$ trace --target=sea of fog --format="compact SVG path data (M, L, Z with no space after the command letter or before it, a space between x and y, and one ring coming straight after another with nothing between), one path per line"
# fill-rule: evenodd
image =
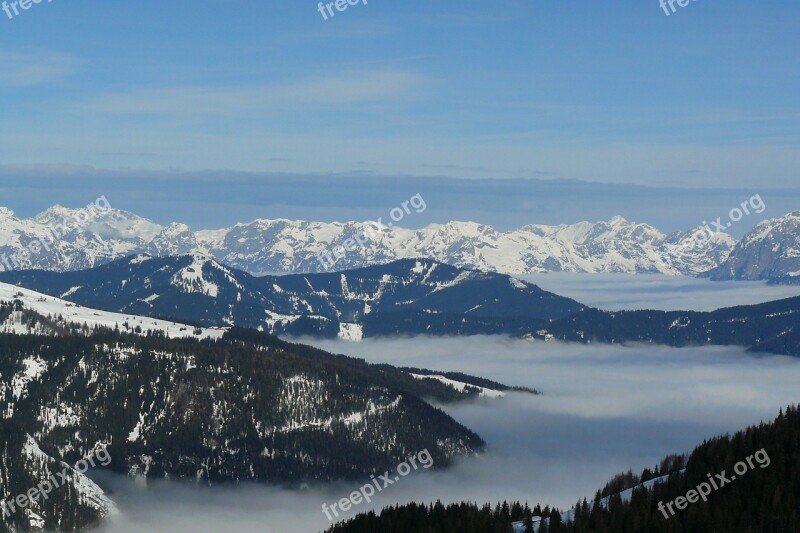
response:
M780 408L799 401L800 360L776 356L754 356L739 348L717 347L680 349L646 346L573 345L515 340L502 337L443 338L416 337L358 342L302 340L324 349L382 363L470 373L512 385L534 387L545 393L541 396L516 393L498 400L482 400L444 408L449 414L481 435L489 446L484 456L464 459L448 470L419 470L386 489L369 505L358 505L354 512L410 501L491 501L514 499L566 507L583 497L591 497L614 473L654 466L665 454L688 451L704 439L773 418ZM320 510L323 502L331 503L357 489L359 483L343 483L297 491L253 485L208 489L172 482L142 482L115 475L98 474L95 479L109 489L121 512L108 523L107 531L170 530L174 531L311 532L323 530L330 523ZM534 280L547 289L567 294L591 305L614 308L652 307L668 309L691 301L693 308L703 309L761 301L789 295L787 288L768 288L760 284L717 285L697 280L601 276L578 282L567 276L544 275Z
M572 298L587 305L607 310L635 310L640 309L709 311L724 307L755 304L800 295L800 285L790 286L770 286L760 281L729 281L719 282L685 276L668 276L656 274L599 274L544 273L515 276L535 284L548 291Z

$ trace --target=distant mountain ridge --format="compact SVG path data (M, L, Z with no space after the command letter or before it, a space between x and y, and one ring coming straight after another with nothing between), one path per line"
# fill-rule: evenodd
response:
M207 326L236 326L260 329L272 333L307 334L356 339L389 332L395 323L414 323L425 317L441 316L451 334L482 333L486 324L494 324L499 334L518 322L563 318L585 308L581 303L545 291L536 286L502 274L461 269L429 260L406 260L338 273L256 277L225 266L202 254L196 253L181 256L157 258L141 255L115 261L89 270L60 273L45 271L0 272L0 281L15 284L91 307L136 315L171 317Z
M649 225L629 221L619 216L604 222L551 226L534 224L506 232L473 222L449 222L415 230L384 226L376 231L372 222L328 223L284 220L258 220L222 229L193 231L188 225L176 223L162 226L128 212L110 209L91 217L81 216L85 210L55 206L31 219L19 219L7 208L0 208L0 257L17 257L16 269L42 269L60 271L85 269L137 253L164 256L201 252L224 264L253 274L274 273L310 273L359 268L401 259L424 257L455 266L515 274L555 271L572 272L653 273L695 275L716 267L727 258L736 241L726 233L715 234L700 248L685 245L693 230L666 235ZM70 220L72 230L52 244L52 248L20 257L16 254L47 233L49 227ZM366 246L352 248L329 269L317 256L345 246L348 241L364 234L372 235Z
M229 268L199 253L168 258L136 256L84 271L62 273L34 271L0 273L0 294L12 292L16 285L71 300L88 307L193 323L218 329L197 329L197 335L213 338L221 334L219 327L234 326L254 328L275 334L304 335L355 340L369 337L414 335L459 336L500 334L535 340L556 340L585 343L652 343L672 346L733 345L760 352L800 356L800 297L706 312L682 311L600 311L503 274L461 269L429 260L400 260L392 263L337 273L257 277ZM166 327L177 337L183 329L168 322ZM152 318L135 325L149 329Z

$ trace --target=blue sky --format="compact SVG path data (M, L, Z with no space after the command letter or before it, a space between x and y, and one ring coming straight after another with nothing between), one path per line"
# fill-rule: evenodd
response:
M797 187L800 158L800 79L800 4L793 1L697 0L667 17L655 0L501 0L486 2L368 0L324 21L311 0L277 2L180 0L165 2L79 2L57 0L37 5L10 20L0 11L0 163L7 174L51 176L64 182L97 170L133 172L218 171L222 181L233 171L319 176L333 181L362 176L443 176L474 180L517 178L753 191Z

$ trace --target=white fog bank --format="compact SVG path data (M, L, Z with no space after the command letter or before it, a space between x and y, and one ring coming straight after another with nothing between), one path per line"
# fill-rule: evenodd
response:
M584 304L606 310L632 310L641 309L710 311L724 307L755 304L800 295L800 286L770 286L760 281L726 281L718 282L685 276L670 276L658 274L597 274L548 273L515 276L556 294L572 298Z
M324 349L377 362L470 373L513 385L534 387L544 392L543 397L517 393L503 399L446 407L447 412L485 438L489 449L484 456L464 460L448 471L421 470L385 489L373 503L376 509L400 502L518 499L567 507L583 496L591 497L610 477L621 471L653 466L666 454L687 451L709 437L773 418L780 408L798 401L797 384L800 379L800 360L777 356L755 357L737 348L720 347L681 349L654 347L589 346L512 340L500 337L481 337L440 339L421 337L409 339L372 340L356 343L305 340ZM101 477L102 484L111 485L122 515L109 524L109 531L169 530L174 531L310 532L323 530L329 523L321 511L322 502L335 502L359 487L355 482L297 492L252 485L203 491L174 483L151 483L149 488L122 477ZM354 512L364 512L371 507L362 503Z

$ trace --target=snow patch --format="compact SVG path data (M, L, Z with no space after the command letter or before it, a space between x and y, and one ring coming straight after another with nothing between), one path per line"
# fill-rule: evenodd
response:
M463 393L467 387L472 389L476 389L480 391L479 396L481 397L498 398L506 396L504 392L450 379L440 375L423 375L410 373L410 375L416 379L431 379L436 380L457 390L458 391Z
M353 323L339 323L339 329L338 338L349 341L359 341L363 340L364 336L362 325Z

